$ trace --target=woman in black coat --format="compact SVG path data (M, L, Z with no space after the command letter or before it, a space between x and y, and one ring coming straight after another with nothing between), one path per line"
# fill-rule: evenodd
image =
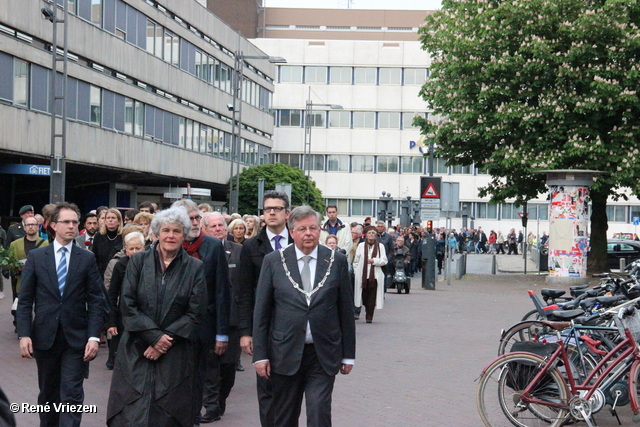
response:
M95 255L99 273L103 277L109 262L114 255L122 249L122 238L121 233L123 225L121 213L116 208L112 208L107 211L104 224L100 227L100 232L96 234L93 241L92 250Z

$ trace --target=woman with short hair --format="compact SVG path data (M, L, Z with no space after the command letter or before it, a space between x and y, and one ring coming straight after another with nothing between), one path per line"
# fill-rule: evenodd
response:
M245 241L247 232L247 227L242 219L235 219L228 225L228 231L232 237L235 243L241 244Z
M188 255L181 245L191 229L191 222L184 207L176 207L159 212L152 221L151 230L159 239L148 251L133 254L127 266L122 288L120 306L124 329L116 357L107 410L107 425L115 426L192 426L195 413L193 403L197 372L196 361L196 342L205 315L207 302L203 263L194 257Z

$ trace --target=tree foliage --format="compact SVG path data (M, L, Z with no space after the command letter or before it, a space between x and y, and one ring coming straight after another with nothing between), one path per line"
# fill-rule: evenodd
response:
M283 183L288 183L292 184L291 205L296 206L306 204L307 196L307 179L304 173L301 169L292 167L281 163L276 163L256 166L246 169L240 173L239 212L243 214L254 214L257 212L258 190L258 179L262 178L266 180L264 185L265 191L274 190L276 184ZM322 213L325 209L323 196L321 192L316 186L314 181L310 181L309 189L310 193L309 204L315 210Z
M640 164L633 160L638 154L640 107L637 90L640 83L640 31L640 3L634 0L524 0L502 1L478 0L443 0L443 9L427 17L421 35L422 46L432 54L431 76L420 92L436 113L447 118L439 123L421 122L423 132L435 140L438 155L449 159L450 164L468 165L474 163L492 175L489 185L479 189L481 196L489 196L497 202L513 198L518 202L529 200L546 191L545 177L533 172L551 169L587 169L608 172L597 177L592 190L592 251L601 252L606 238L606 197L625 197L624 186L637 194L640 185L637 179Z

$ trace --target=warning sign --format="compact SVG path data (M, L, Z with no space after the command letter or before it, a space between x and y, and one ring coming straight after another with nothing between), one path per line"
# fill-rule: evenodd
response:
M425 190L421 196L423 198L440 198L440 196L431 182Z

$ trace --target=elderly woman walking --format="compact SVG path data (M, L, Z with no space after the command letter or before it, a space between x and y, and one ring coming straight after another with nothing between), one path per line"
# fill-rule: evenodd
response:
M384 301L384 274L381 267L388 263L384 245L380 244L376 239L377 234L376 227L369 226L364 229L366 241L359 243L353 263L355 277L354 296L354 304L356 308L365 305L366 323L371 323L375 309L382 309Z
M192 399L197 372L196 365L195 343L206 309L206 288L202 261L188 255L182 247L182 242L191 228L191 223L184 207L175 207L156 214L151 225L152 231L159 239L148 251L135 254L131 257L127 267L122 289L120 307L124 329L116 358L107 411L107 425L115 426L191 426L194 418Z

